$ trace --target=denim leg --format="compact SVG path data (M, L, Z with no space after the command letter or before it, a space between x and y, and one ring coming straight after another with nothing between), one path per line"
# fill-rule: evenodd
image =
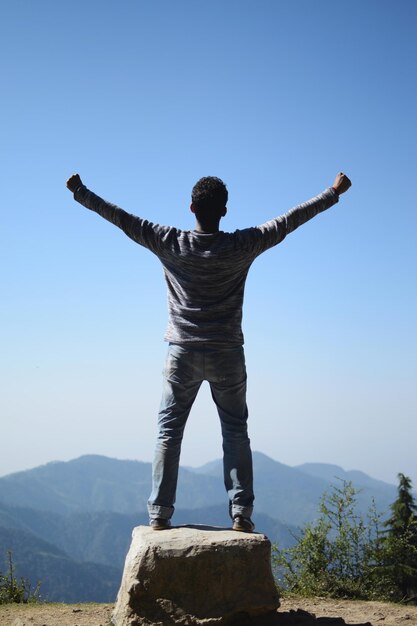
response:
M230 514L232 518L239 514L249 518L252 514L254 497L253 490L253 480L252 457L247 428L248 411L246 401L246 369L243 348L239 348L217 351L213 365L215 370L208 375L213 399L216 405L220 419L223 439L223 450L224 480L230 503Z
M148 509L150 518L169 518L173 515L176 492L181 446L184 428L192 406L202 381L196 373L198 368L193 354L180 346L169 345L164 374L163 391L158 420L158 433L152 473L152 491L148 501Z

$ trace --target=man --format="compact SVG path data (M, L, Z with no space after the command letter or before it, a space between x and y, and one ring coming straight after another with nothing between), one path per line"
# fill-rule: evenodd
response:
M174 507L183 432L191 408L203 380L208 380L220 419L223 441L224 480L229 499L229 509L235 531L251 532L255 527L251 519L254 499L250 442L247 431L246 374L241 324L244 289L248 270L257 256L279 243L292 231L319 213L334 205L351 184L347 176L339 172L332 186L316 197L294 208L287 213L259 226L229 233L219 230L220 219L226 215L228 192L223 182L217 177L204 177L197 182L192 191L191 210L196 218L195 230L185 231L172 227L156 225L130 214L98 197L84 186L78 174L72 175L66 183L77 201L122 229L129 237L155 254L163 265L168 292L169 319L165 339L169 344L164 373L163 392L158 421L159 429L153 467L152 490L148 503L150 526L156 530L169 529Z

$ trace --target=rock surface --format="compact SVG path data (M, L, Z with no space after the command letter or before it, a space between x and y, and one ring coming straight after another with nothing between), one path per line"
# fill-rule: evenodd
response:
M131 546L126 559L123 577L112 619L114 626L171 625L192 626L197 625L230 624L241 618L269 613L279 608L279 600L271 570L271 544L264 535L255 533L248 534L220 528L200 526L184 526L156 532L148 527L140 526L134 529Z

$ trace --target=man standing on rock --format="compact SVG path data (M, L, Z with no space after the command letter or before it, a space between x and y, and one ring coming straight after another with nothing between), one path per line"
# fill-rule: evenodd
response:
M156 530L169 529L174 508L183 431L192 406L202 382L207 379L220 418L223 441L224 480L229 499L229 508L234 530L250 532L255 528L251 518L254 499L250 442L247 431L246 372L241 324L245 282L250 267L256 257L279 243L290 233L310 219L337 203L341 194L347 191L352 183L345 174L339 173L330 187L316 197L261 225L230 233L219 230L220 219L226 215L228 194L225 184L217 177L204 177L197 182L192 191L191 209L196 221L195 230L185 231L173 227L157 225L128 213L94 194L86 188L78 174L72 175L67 182L68 189L74 193L74 199L122 229L129 237L155 254L163 265L168 291L168 306L169 320L165 338L169 344L164 373L163 392L158 421L159 429L153 467L152 490L148 503L150 526Z

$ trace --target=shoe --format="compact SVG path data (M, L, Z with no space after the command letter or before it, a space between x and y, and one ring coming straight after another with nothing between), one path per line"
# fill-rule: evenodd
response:
M168 529L171 527L171 523L169 519L163 518L155 518L149 520L149 526L154 530L161 530Z
M243 532L251 532L255 529L255 525L250 518L239 515L234 518L233 523L233 530Z

